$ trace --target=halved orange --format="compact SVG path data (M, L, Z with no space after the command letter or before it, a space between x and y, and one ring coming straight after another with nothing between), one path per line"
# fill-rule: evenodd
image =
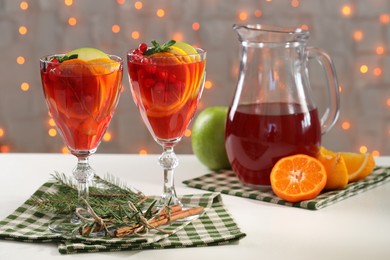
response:
M271 185L273 192L279 197L289 202L298 202L304 200L314 199L325 187L327 178L326 170L321 162L315 158L302 154L298 154L291 156L285 157L279 160L272 169L270 177Z
M348 172L348 178L349 182L352 182L360 180L371 174L375 166L375 161L373 155L370 153L360 153L340 152L340 155L344 158Z
M324 165L327 175L327 181L324 189L329 190L343 189L347 186L348 182L348 171L343 157L338 153L329 150L323 147L321 147L317 156L317 159Z

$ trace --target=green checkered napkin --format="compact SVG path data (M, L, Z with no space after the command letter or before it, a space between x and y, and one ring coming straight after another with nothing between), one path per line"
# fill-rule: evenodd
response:
M134 250L207 246L225 244L236 241L246 236L241 232L231 216L223 206L222 199L219 193L205 193L207 194L187 195L181 198L183 203L189 206L193 206L200 205L206 208L202 216L195 220L186 222L175 222L171 225L161 226L162 229L173 232L169 235L155 230L150 231L146 236L142 237L132 236L124 238L93 237L73 236L67 236L51 232L48 228L49 223L61 218L52 213L41 212L25 203L18 208L10 215L0 222L0 239L27 242L47 243L51 242L58 243L59 252L63 254L110 251ZM33 195L39 196L47 192L55 192L57 188L54 182L50 181L42 185Z
M373 188L382 184L390 179L390 167L376 167L372 173L363 180L351 183L344 189L335 191L324 192L319 195L315 199L303 201L298 203L289 203L277 197L271 190L267 191L263 191L255 190L244 185L240 182L235 173L231 171L213 172L197 178L183 181L183 183L191 187L216 192L247 198L283 205L308 209L315 210L322 208L357 194Z

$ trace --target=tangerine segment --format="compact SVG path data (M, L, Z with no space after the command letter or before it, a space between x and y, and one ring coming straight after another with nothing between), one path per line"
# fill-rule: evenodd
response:
M346 187L348 183L348 171L343 157L338 153L328 150L323 147L321 147L317 156L317 159L324 165L327 175L327 181L324 189L329 190L333 190L342 189Z
M313 199L322 191L326 184L327 176L325 168L320 161L315 158L302 154L299 154L282 158L276 163L271 172L270 179L272 189L277 196L289 202L300 202L298 201Z
M340 155L344 158L348 172L348 178L349 182L352 182L357 181L363 179L367 176L372 173L372 172L375 167L375 161L373 155L370 153L361 154L357 153L341 152Z

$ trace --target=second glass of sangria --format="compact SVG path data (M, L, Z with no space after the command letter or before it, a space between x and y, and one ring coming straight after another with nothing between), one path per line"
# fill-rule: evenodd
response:
M203 89L205 76L206 56L206 51L192 46L182 42L176 42L172 40L160 45L156 41L152 41L153 47L148 47L145 43L141 43L137 49L129 51L127 56L129 80L134 101L137 106L145 124L156 142L162 146L163 152L159 159L159 164L163 167L164 173L164 186L162 195L159 202L160 206L178 204L183 206L176 194L174 183L174 170L178 163L178 159L174 152L174 147L181 139L196 111Z

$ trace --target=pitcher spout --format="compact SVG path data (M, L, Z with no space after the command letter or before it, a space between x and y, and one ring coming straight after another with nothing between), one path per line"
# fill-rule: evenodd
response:
M233 29L237 32L240 42L268 43L294 42L298 41L306 41L309 36L309 32L300 28L293 28L274 26L259 24L248 24L246 25L234 24Z

